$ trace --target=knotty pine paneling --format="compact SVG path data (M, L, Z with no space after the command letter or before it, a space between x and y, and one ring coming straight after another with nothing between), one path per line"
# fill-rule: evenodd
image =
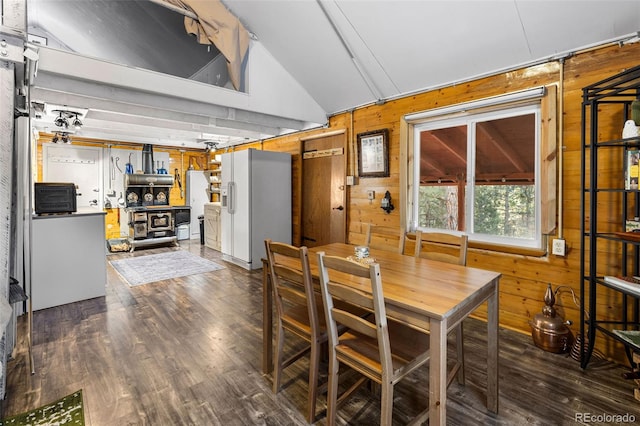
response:
M558 91L564 102L562 138L563 154L563 236L569 249L567 257L547 256L539 258L504 254L494 251L478 251L471 249L469 255L469 266L500 271L503 275L501 286L501 325L530 334L529 320L544 307L543 296L549 282L555 288L560 285L567 286L579 297L580 281L580 237L581 109L582 87L636 64L635 58L640 54L640 46L622 46L613 46L578 54L566 59L564 65L564 86ZM552 62L406 97L378 105L372 105L330 118L330 128L346 128L348 133L353 135L382 128L389 129L391 177L374 179L358 179L357 184L349 189L349 242L363 243L366 223L399 225L403 207L398 205L400 156L399 124L401 117L406 114L549 84L558 84L562 68L558 62ZM578 332L579 311L572 299L570 291L562 289L557 304L563 306L562 313L574 323L571 331ZM599 205L599 220L612 229L619 229L616 197ZM614 270L620 263L617 245L599 247L599 267ZM611 183L622 180L620 158L611 158L600 163L599 171L609 177ZM597 347L608 355L622 361L625 355L619 351L619 346L599 336ZM622 127L619 117L614 114L609 125L599 127L600 137L604 139L618 135ZM598 302L601 309L612 317L619 306L614 303L615 296L604 293ZM389 216L379 208L379 200L386 189L391 192L396 208ZM376 190L376 200L370 205L366 195L367 190ZM349 128L353 114L353 129Z

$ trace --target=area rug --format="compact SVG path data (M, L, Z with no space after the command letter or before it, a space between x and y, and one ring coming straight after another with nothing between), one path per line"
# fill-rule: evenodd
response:
M111 264L126 282L131 286L135 286L164 280L174 278L224 269L224 267L216 263L200 257L184 250L178 250L159 254L155 254L110 261Z
M0 421L0 426L9 426L28 425L33 426L56 425L71 425L76 426L85 425L82 393L82 389L68 396L46 405L28 412L10 417Z

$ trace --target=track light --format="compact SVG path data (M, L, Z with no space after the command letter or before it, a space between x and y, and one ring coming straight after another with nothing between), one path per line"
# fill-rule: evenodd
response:
M64 127L65 129L68 128L69 124L69 122L67 118L63 116L63 112L61 111L54 121L54 124L58 127Z
M64 132L60 133L56 132L52 138L52 143L58 143L58 141L60 141L66 144L70 144L71 142L71 138L69 134L70 133Z
M58 116L54 119L54 123L56 127L67 129L69 128L70 124L77 130L78 130L84 125L80 118L82 115L82 113L74 111L64 110L53 110L54 113L58 113Z
M214 142L205 142L206 147L205 148L205 152L208 153L217 149L217 146L218 144Z
M76 130L79 130L82 126L83 124L81 120L79 119L77 113L73 121L73 125Z

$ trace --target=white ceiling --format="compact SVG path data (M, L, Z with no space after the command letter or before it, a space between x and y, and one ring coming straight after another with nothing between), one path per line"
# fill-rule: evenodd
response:
M255 37L249 55L247 94L233 93L220 87L204 99L193 96L181 106L170 107L159 98L149 104L126 97L110 98L111 87L125 88L135 94L138 87L131 87L133 78L120 83L77 72L84 62L67 71L74 75L72 82L64 82L65 68L49 67L43 59L36 92L43 102L88 109L85 127L78 132L83 136L101 135L117 140L130 140L188 146L204 146L202 138L220 136L231 144L325 124L326 115L428 89L435 88L563 55L587 47L631 37L640 29L640 1L506 0L499 1L285 0L223 0L226 5ZM115 63L186 77L214 58L216 54L180 35L182 18L176 13L146 1L72 0L28 0L30 32L48 37L50 46ZM38 125L44 130L50 117L44 118ZM164 93L165 87L158 87L156 95Z

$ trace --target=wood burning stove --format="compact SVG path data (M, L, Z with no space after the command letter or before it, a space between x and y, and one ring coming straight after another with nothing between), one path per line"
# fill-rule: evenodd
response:
M140 246L168 243L177 244L176 226L190 221L190 206L179 206L173 207L169 206L169 194L174 182L174 175L162 174L125 174L124 182L126 197L126 205L125 210L127 215L129 232L129 242L131 246L131 251Z
M148 219L147 224L147 231L150 235L152 232L154 236L167 236L169 230L171 234L173 234L174 228L174 223L172 217L172 211L164 211L159 212L153 211L148 211L147 214Z
M177 244L177 238L175 235L175 228L174 215L172 207L132 207L126 209L128 215L129 227L129 241L131 245L131 251L140 246L165 243L173 243Z
M146 239L148 235L147 230L147 212L131 211L129 213L129 224L130 228L129 235L134 239Z
M165 174L126 174L124 180L126 196L126 209L128 217L129 233L129 240L132 252L138 246L166 243L178 243L175 234L175 224L173 210L169 205L169 193L174 181L173 176Z
M173 175L145 174L126 174L124 180L126 196L126 207L155 206L169 206L169 192L174 182Z

